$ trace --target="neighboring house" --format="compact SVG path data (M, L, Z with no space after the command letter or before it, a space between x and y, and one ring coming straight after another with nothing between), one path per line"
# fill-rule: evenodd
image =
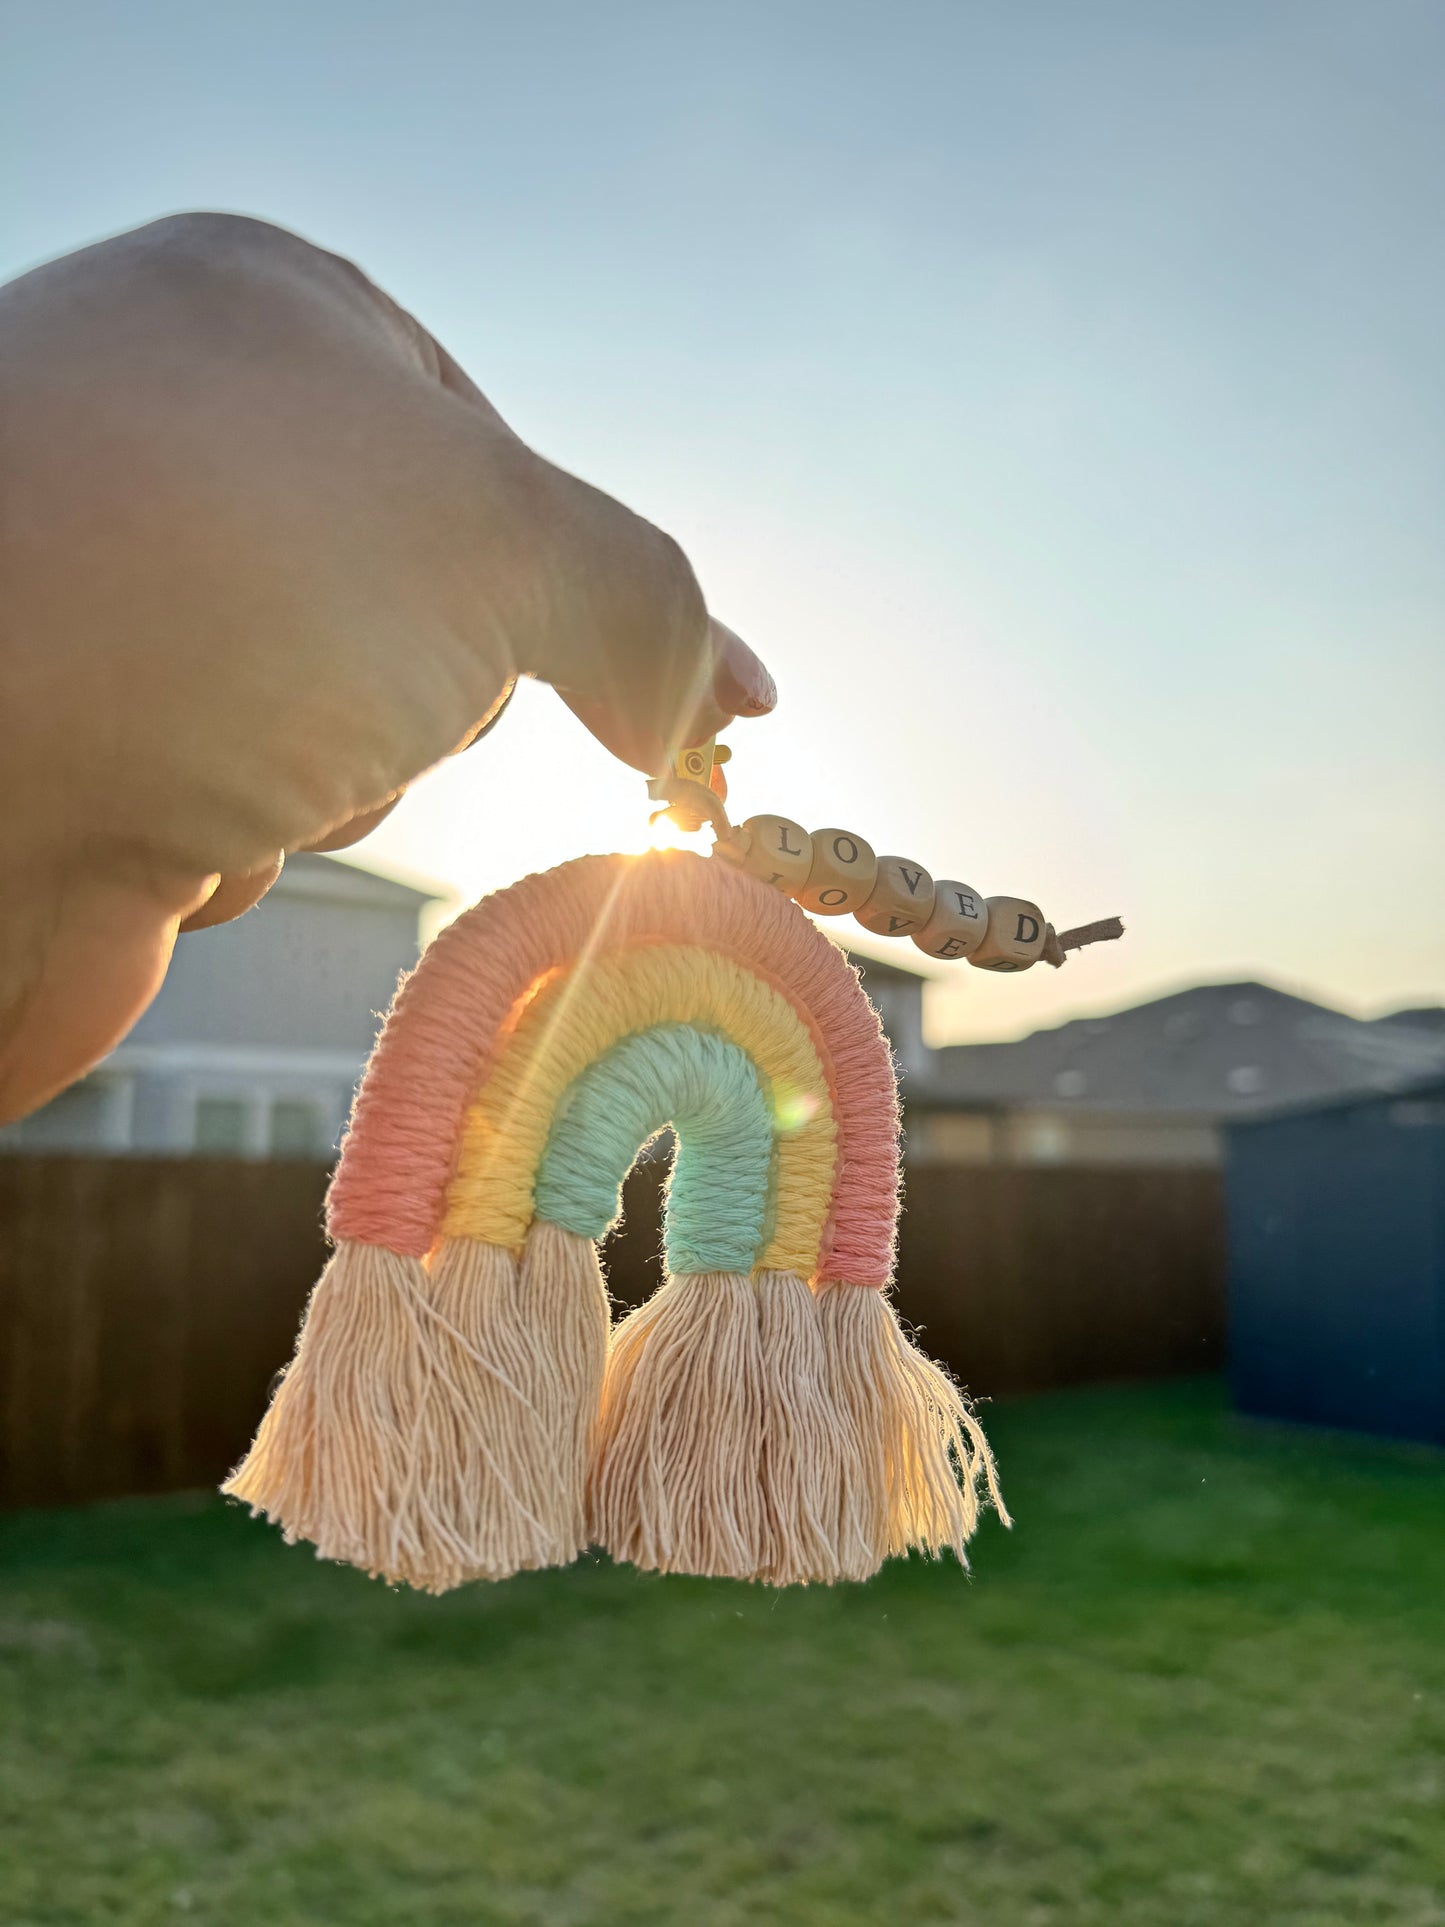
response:
M92 1074L21 1124L0 1131L0 1150L306 1157L327 1157L340 1139L355 1087L399 977L417 961L420 914L435 897L324 856L292 856L269 896L237 922L180 939L166 984L131 1034ZM1217 1163L1221 1122L1285 1104L1395 1088L1445 1068L1445 1012L1427 1008L1365 1023L1259 983L1198 987L1106 1017L1075 1020L1010 1043L930 1048L925 1041L922 973L851 951L891 1040L901 1079L911 1162Z
M1429 1030L1445 1038L1445 1004L1420 1007L1408 1008L1393 1012L1379 1019L1379 1023L1401 1027Z
M1257 982L1200 986L1108 1016L1070 1021L1011 1043L956 1046L932 1052L924 1075L904 1079L911 1157L929 1162L1218 1163L1221 1123L1287 1105L1373 1092L1389 1093L1445 1068L1445 1036L1435 1012L1417 1012L1366 1022Z
M303 854L290 857L275 885L257 907L233 923L182 937L159 995L124 1042L87 1077L22 1123L0 1132L0 1148L11 1150L300 1157L328 1157L339 1140L362 1069L400 976L418 960L420 913L435 897L327 857Z
M906 1088L928 1077L937 1053L925 1045L922 992L928 980L922 973L853 951L846 951L850 962L857 968L865 990L878 1011L891 1045L900 1076Z

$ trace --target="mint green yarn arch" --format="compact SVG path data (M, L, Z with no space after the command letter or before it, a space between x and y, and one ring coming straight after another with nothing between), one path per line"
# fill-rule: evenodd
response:
M672 1276L710 1271L751 1272L768 1230L773 1154L773 1114L760 1076L749 1056L730 1040L692 1025L660 1025L620 1040L575 1079L559 1103L535 1185L536 1216L594 1240L603 1237L620 1216L622 1183L642 1146L664 1126L674 1127L677 1146L663 1232L667 1269Z

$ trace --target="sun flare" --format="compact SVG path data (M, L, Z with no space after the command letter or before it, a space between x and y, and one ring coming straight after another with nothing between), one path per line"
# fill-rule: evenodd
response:
M649 848L656 850L689 850L700 851L702 847L698 839L702 832L684 832L665 814L660 814L650 826Z

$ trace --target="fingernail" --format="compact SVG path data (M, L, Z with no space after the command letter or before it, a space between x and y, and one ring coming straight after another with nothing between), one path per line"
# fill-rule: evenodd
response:
M477 726L472 736L462 745L462 749L468 749L485 738L500 720L512 700L518 679L514 676L507 680Z
M777 689L772 677L752 650L737 636L719 623L725 642L715 668L714 689L719 704L736 715L758 715L767 713L777 705Z

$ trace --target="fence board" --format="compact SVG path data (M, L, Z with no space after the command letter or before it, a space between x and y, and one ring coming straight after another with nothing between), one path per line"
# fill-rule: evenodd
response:
M0 1506L59 1504L209 1484L221 1479L248 1444L274 1372L289 1358L303 1305L326 1257L320 1227L326 1170L310 1164L0 1156ZM923 1166L909 1174L897 1300L926 1347L978 1394L994 1395L1098 1381L1217 1369L1223 1357L1223 1217L1219 1176L1211 1171ZM607 1248L610 1284L623 1304L641 1303L660 1281L658 1173L643 1168L628 1180L626 1225Z
M263 1408L269 1380L290 1353L299 1314L325 1256L319 1221L327 1171L320 1165L0 1156L0 1506L55 1504L213 1483L238 1459Z

